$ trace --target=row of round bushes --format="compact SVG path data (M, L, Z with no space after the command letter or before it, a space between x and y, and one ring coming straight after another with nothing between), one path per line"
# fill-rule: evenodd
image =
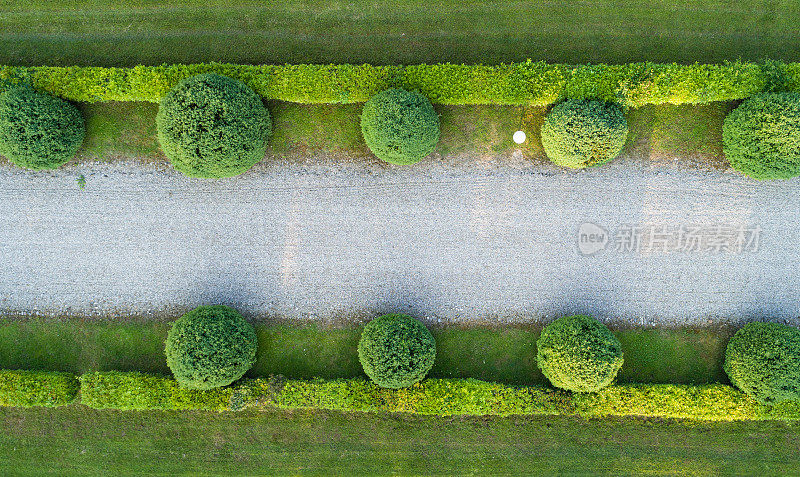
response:
M177 170L191 177L212 178L231 177L245 172L264 157L272 130L271 116L258 95L242 82L216 74L202 74L181 81L162 99L156 119L158 138L164 153ZM0 95L0 153L19 166L32 169L52 169L63 165L75 155L85 136L84 120L79 110L70 103L21 85ZM432 153L441 135L439 118L430 101L419 93L398 89L389 89L373 96L364 106L361 121L362 134L369 149L381 160L400 165L413 164ZM553 108L542 127L542 140L547 154L556 164L576 168L598 165L613 159L623 147L629 129L619 106L599 101L566 101Z
M727 345L724 369L733 384L762 405L792 400L800 400L800 329L778 323L752 322L739 329ZM612 383L623 363L621 344L605 326L588 316L569 316L555 321L544 329L537 343L537 361L541 370L554 386L576 392L595 392Z
M216 178L235 176L248 170L265 156L272 129L271 118L260 97L242 82L216 74L202 74L181 81L162 99L156 119L159 142L166 156L177 170L191 177ZM724 152L732 167L756 179L790 178L800 174L800 93L765 93L748 99L726 117L723 128ZM74 156L85 137L84 119L73 104L21 85L0 94L0 153L19 166L34 169L58 168ZM546 117L541 130L541 139L546 154L556 165L572 168L599 166L618 156L627 139L628 125L620 107L608 102L592 100L567 100L553 107ZM361 118L362 134L370 150L380 159L393 164L413 164L432 153L441 135L439 118L430 101L419 93L398 89L390 89L374 95L364 106Z
M210 389L228 385L241 378L255 363L257 347L257 337L254 328L235 309L220 305L199 307L184 315L174 322L167 336L165 350L167 364L179 385L195 389ZM367 375L380 386L390 388L401 388L409 386L423 379L433 365L436 353L436 346L432 335L422 323L408 316L399 314L390 314L376 318L365 326L358 347L359 358Z
M245 172L264 157L272 130L271 116L258 95L244 83L216 74L202 74L181 81L162 99L156 119L158 138L164 153L177 170L191 177L210 178L231 177ZM70 103L21 85L0 95L0 153L19 166L32 169L53 169L61 166L75 155L85 137L85 123L80 111ZM373 96L364 106L361 118L361 128L366 144L379 159L390 163L403 165L416 163L433 152L441 134L439 118L430 101L419 93L398 89L389 89ZM542 140L546 153L556 164L576 168L598 165L613 159L623 147L629 129L619 106L599 101L566 101L553 108L542 127Z
M177 170L191 177L210 178L231 177L245 172L264 157L272 130L271 118L260 97L242 82L216 74L202 74L181 81L161 101L156 119L159 142L166 156ZM35 170L57 168L67 162L76 154L85 137L85 122L79 110L72 104L50 95L37 92L26 85L8 89L0 97L0 153L19 166ZM438 143L440 130L439 118L429 100L420 94L399 89L390 89L377 94L365 104L361 122L363 135L368 146L381 160L396 164L412 164L429 155Z
M753 97L743 102L725 118L723 126L723 152L733 168L754 179L785 179L800 175L800 93L765 93ZM583 100L568 100L554 107L547 116L542 127L541 140L547 156L556 164L572 168L581 168L600 165L616 157L624 146L629 129L621 109L613 104L599 101Z
M166 356L168 365L180 385L196 389L210 389L228 385L241 378L255 363L258 340L254 329L236 310L223 306L204 306L189 312L173 323L166 340ZM544 328L537 342L537 364L546 378L556 387L575 392L596 392L612 384L624 362L622 345L606 326L589 316L575 315L560 318ZM728 344L724 368L732 383L758 402L769 403L800 399L800 330L786 325L756 322L748 324L737 332ZM436 344L431 332L419 321L404 314L388 314L376 318L366 325L358 345L358 356L366 375L380 387L397 389L410 386L424 379L432 367L436 357Z

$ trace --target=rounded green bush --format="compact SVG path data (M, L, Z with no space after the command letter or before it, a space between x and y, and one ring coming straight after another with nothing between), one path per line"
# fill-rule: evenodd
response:
M724 369L733 384L758 402L769 403L800 399L800 329L776 323L753 322L746 325L736 333L727 346Z
M537 360L539 368L554 386L576 392L595 392L611 384L615 378L623 363L623 356L621 344L605 325L588 316L576 315L561 318L548 325L543 331L537 343Z
M732 167L752 178L759 179L785 179L800 175L800 93L769 93L757 95L745 101L725 117L723 127L723 150Z
M376 318L366 325L362 333L358 346L359 359L366 374L380 387L397 389L407 387L422 380L433 366L436 354L435 340L429 330L419 321L409 316L401 314L388 314Z
M361 118L361 127L363 136L368 147L379 159L393 164L406 165L418 162L433 152L440 136L440 125L439 118L430 101L421 94L400 89L389 89L375 95L365 103Z
M51 95L37 92L28 86L18 86L10 89L0 95L0 153L18 166L36 170L57 168L69 161L77 152L85 138L85 123L82 114L73 104Z
M582 168L600 165L617 157L625 144L628 132L628 125L621 109L616 104L594 100L568 100L555 106L547 115L541 129L541 139L546 154L551 161L558 165L571 168Z
M197 389L210 389L227 385L241 378L255 363L257 347L257 338L254 328L235 309L220 305L198 307L175 321L168 333L165 351L168 365L180 386Z
M220 178L234 176L245 172L264 158L272 128L271 118L260 97L250 88L242 82L216 74L202 74L181 81L162 99L156 118L159 142L166 156L177 170L191 177L206 178Z

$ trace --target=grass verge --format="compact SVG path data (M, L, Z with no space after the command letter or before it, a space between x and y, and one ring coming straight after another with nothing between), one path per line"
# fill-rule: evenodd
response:
M689 422L620 418L585 420L577 417L441 418L411 415L355 414L321 411L245 411L237 413L179 412L150 411L142 412L96 411L80 405L53 409L0 408L0 453L0 472L4 475L94 475L98 474L199 475L265 475L282 474L305 475L471 474L540 475L564 474L619 475L642 474L681 475L786 475L800 473L800 422Z
M27 65L101 65L108 66L215 61L242 63L342 63L407 64L440 62L495 63L532 59L574 64L588 62L619 63L646 60L661 62L718 62L740 58L757 61L765 57L786 60L800 60L800 51L795 47L800 37L795 25L800 23L800 7L795 2L751 0L732 2L700 0L688 4L666 0L643 1L607 0L576 2L507 0L498 2L443 0L432 4L418 0L330 0L257 2L253 0L146 0L133 4L121 1L34 0L23 2L0 1L0 63Z
M169 374L162 351L169 323L125 323L72 320L56 321L44 320L8 321L0 323L0 368L58 371L79 373L114 370ZM722 366L725 348L733 330L723 329L628 329L615 332L623 344L625 363L619 375L619 382L695 384L727 382ZM471 378L509 384L545 384L545 380L537 368L535 355L539 329L514 327L432 327L437 343L437 359L429 376L441 378ZM293 379L358 377L363 375L356 350L362 327L328 328L313 326L258 325L259 349L256 365L247 376L254 377L280 374Z
M631 132L623 154L655 166L666 163L713 168L728 167L722 152L721 130L725 115L735 106L731 103L712 103L705 105L655 105L630 110L627 115ZM547 109L540 108L486 106L437 106L441 121L441 139L435 151L447 161L463 161L466 155L478 165L495 160L499 156L511 157L520 152L523 161L546 161L540 139L540 131ZM374 162L362 138L360 128L361 105L306 105L271 101L268 106L274 122L274 133L270 142L271 154L277 158L292 161L307 161L316 155L335 155L343 161ZM149 162L165 161L156 137L155 121L158 105L149 103L110 103L81 104L87 123L87 138L80 156L85 159L112 161L122 159ZM527 139L521 146L513 143L512 134L519 129L526 131Z

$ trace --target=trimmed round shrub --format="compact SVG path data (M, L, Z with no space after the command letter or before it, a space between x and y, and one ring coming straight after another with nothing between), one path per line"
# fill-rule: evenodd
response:
M401 314L388 314L376 318L366 325L362 333L358 346L359 359L365 372L373 382L382 387L397 389L407 387L422 380L433 366L436 354L435 340L429 330L419 321L409 316Z
M220 305L197 307L174 322L167 335L166 350L167 363L179 385L189 388L205 390L228 385L242 377L255 363L257 344L255 329L235 309Z
M379 159L393 164L406 165L418 162L433 152L440 136L440 125L439 118L430 101L421 94L400 89L389 89L375 95L365 103L361 118L361 127L363 136L368 147Z
M28 86L19 86L10 89L0 95L0 153L18 166L36 170L57 168L72 159L80 147L85 137L85 121L80 111L73 104L51 95L37 92Z
M757 179L785 179L800 175L800 93L770 93L757 95L745 101L725 118L723 126L723 150L732 167L750 177Z
M800 399L800 329L776 323L753 322L746 325L736 333L727 346L724 369L733 384L755 400L761 403L774 403L783 401Z
M546 154L551 161L558 165L575 169L600 165L617 157L625 144L628 132L628 125L621 109L616 104L595 100L568 100L555 106L547 115L541 129L541 139Z
M560 318L549 325L543 331L537 343L537 363L542 372L555 387L577 392L595 392L610 385L615 378L623 363L622 345L606 326L589 316L577 315Z
M218 74L202 74L180 81L162 100L156 118L159 143L175 169L191 177L206 178L220 178L234 176L245 172L264 158L272 128L271 118L260 97L244 83Z

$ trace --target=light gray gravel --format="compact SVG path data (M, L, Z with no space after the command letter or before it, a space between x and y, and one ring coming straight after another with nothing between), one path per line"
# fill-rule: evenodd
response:
M256 316L295 319L360 319L380 312L405 311L433 321L538 321L569 313L588 313L611 322L672 324L739 321L763 317L800 323L800 180L760 183L723 172L639 167L625 163L578 173L542 168L459 168L424 165L409 168L288 166L259 169L238 178L216 181L192 180L157 165L93 163L40 173L0 168L0 312L97 315L110 313L166 316L200 304L224 303ZM670 226L723 223L757 225L762 229L758 253L647 253L603 251L591 257L579 254L576 242L577 227L585 220L614 229L623 224L653 223ZM76 178L82 172L86 178L86 190L79 190Z

